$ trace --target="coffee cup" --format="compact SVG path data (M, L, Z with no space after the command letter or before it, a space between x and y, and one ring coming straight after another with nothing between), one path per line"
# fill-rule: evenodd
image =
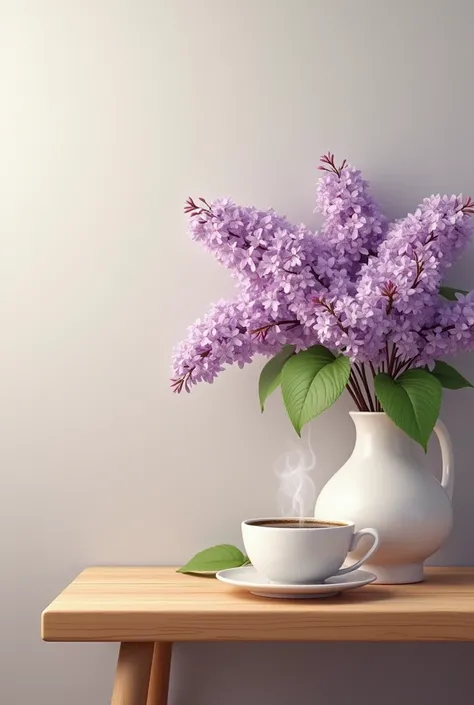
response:
M243 521L242 526L242 533L245 549L250 561L258 573L272 582L284 584L314 584L323 582L329 577L345 575L357 569L367 561L377 548L379 543L378 532L372 528L365 528L355 532L355 523L346 521L327 521L310 518L301 519L289 518L268 518ZM370 535L375 540L363 557L348 567L341 568L349 553L355 549L363 535Z

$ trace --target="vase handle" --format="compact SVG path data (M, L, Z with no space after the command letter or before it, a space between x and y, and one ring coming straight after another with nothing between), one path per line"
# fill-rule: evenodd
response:
M434 428L436 434L441 448L442 460L442 473L441 484L445 490L450 499L452 501L454 485L454 457L452 444L450 436L444 423L439 418Z

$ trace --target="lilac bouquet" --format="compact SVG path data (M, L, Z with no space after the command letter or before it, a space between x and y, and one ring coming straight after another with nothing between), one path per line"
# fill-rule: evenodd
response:
M190 237L202 243L232 274L238 287L235 299L220 301L189 328L187 338L174 349L172 386L176 392L188 391L200 381L212 382L226 365L250 363L256 354L272 356L261 372L259 390L262 411L267 396L280 386L288 415L298 435L305 424L330 406L347 389L359 411L384 411L395 423L425 448L439 413L443 388L456 389L471 385L458 371L438 358L474 348L474 293L441 286L447 270L464 251L472 233L473 200L459 196L430 196L411 214L390 224L371 195L361 173L344 161L338 166L331 152L321 158L323 174L317 187L316 208L325 219L320 233L290 222L274 211L236 205L231 199L187 201L185 211L189 216Z

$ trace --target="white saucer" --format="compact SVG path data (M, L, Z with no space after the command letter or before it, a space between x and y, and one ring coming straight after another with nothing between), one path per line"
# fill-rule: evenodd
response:
M331 597L341 592L357 588L373 582L377 579L374 574L363 570L357 570L348 574L329 578L323 583L309 585L272 583L267 579L258 574L253 566L244 566L220 571L216 576L219 580L237 587L249 589L252 594L263 597L295 599L309 599Z

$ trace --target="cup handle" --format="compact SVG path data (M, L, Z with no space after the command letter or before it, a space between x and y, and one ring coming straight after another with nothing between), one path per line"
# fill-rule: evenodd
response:
M379 544L379 536L377 531L372 528L365 528L353 534L348 552L354 551L363 535L370 535L375 539L371 547L363 557L350 566L345 568L341 568L335 575L337 576L344 575L356 570L370 558L377 548Z

